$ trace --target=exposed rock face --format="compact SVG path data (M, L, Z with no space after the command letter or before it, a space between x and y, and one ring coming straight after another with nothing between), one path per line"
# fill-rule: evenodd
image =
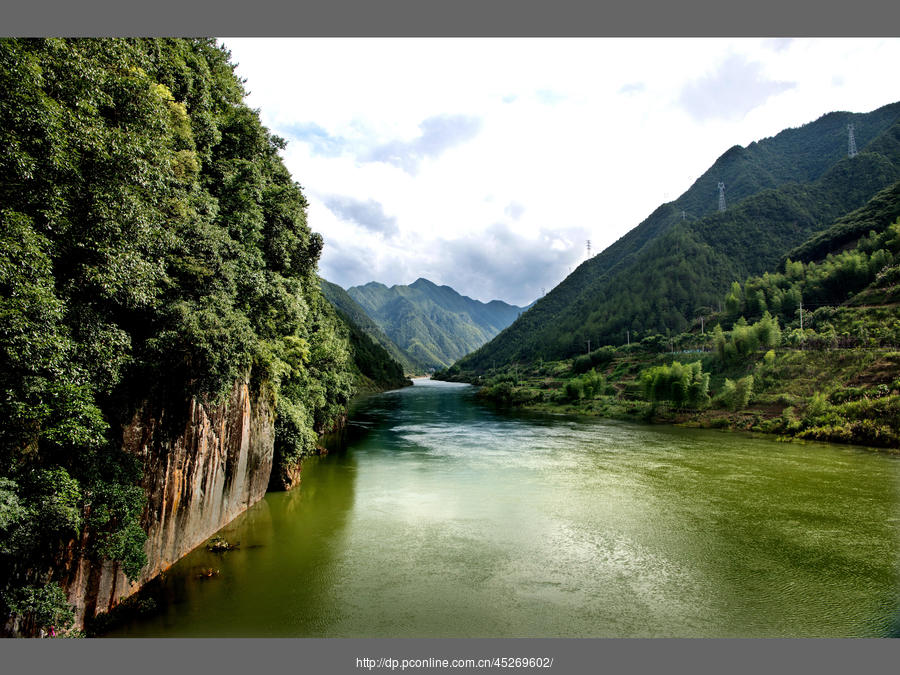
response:
M289 464L284 464L274 467L270 477L269 489L275 491L287 491L299 486L301 481L302 467L302 461L297 461Z
M146 401L123 432L123 448L143 460L143 487L149 499L141 520L149 536L145 546L148 562L136 583L129 583L119 564L108 561L99 564L81 556L73 556L66 585L69 601L76 608L76 626L83 626L85 619L108 610L208 538L215 532L264 496L272 468L274 432L274 403L268 395L251 395L248 382L237 382L227 400L215 406L195 398L187 404L189 410L167 410ZM175 429L169 419L186 422Z

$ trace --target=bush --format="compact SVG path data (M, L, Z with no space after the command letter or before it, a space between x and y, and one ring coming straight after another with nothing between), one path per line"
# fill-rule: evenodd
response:
M73 622L74 614L63 590L60 586L54 583L50 583L42 587L32 586L22 587L4 595L3 599L12 614L22 618L25 622L30 624L35 633L42 628L66 629Z
M592 361L590 355L586 354L576 357L573 361L572 369L574 373L579 374L586 372L592 367Z
M643 371L639 379L644 397L653 402L664 401L670 401L677 406L687 405L691 407L699 407L706 404L709 400L708 388L709 384L709 375L702 372L702 367L700 361L685 365L675 360L670 366L660 365Z
M752 374L740 379L735 382L726 378L718 399L734 412L744 408L748 405L752 390L754 379Z
M566 383L564 388L567 399L573 401L581 399L584 394L584 389L582 384L579 379L574 379L567 382Z

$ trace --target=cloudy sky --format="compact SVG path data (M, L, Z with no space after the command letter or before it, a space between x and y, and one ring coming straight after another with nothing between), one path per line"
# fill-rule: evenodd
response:
M768 137L837 109L864 113L900 99L900 86L885 72L900 61L900 40L657 39L320 39L223 39L265 125L288 141L283 160L309 199L309 224L326 239L319 273L345 288L375 280L389 285L410 283L422 276L484 302L495 298L523 306L553 287L586 258L586 239L595 254L638 224L660 204L678 197L729 147Z

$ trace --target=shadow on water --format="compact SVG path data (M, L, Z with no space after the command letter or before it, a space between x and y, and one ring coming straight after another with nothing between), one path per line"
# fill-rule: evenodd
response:
M900 638L900 610L898 610L895 616L894 622L891 628L886 637Z
M900 544L897 529L899 463L883 455L839 446L786 444L734 434L504 410L483 404L469 385L420 381L415 386L356 400L346 430L323 440L330 454L305 462L299 490L271 494L219 533L241 547L220 555L199 548L170 569L157 590L159 610L108 633L117 636L488 637L587 636L899 636L900 614L896 613ZM215 577L201 577L208 568L220 569Z
M353 509L356 466L353 454L337 449L329 456L304 461L302 484L293 491L271 493L216 534L240 546L236 549L219 554L200 546L181 559L141 594L141 607L157 607L109 631L108 637L168 636L203 637L250 636L326 636L333 609L332 594L341 581L340 554L348 513Z

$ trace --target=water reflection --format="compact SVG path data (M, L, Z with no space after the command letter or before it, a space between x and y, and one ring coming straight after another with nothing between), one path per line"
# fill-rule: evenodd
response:
M160 611L110 632L111 636L265 636L328 635L330 623L334 618L333 589L341 580L340 553L345 545L344 534L348 516L354 505L354 489L357 466L352 454L337 450L326 458L314 458L304 463L301 487L291 492L271 493L217 534L230 542L240 542L239 549L218 554L200 547L181 560L168 571L154 594ZM205 577L205 570L219 570L214 577Z
M241 542L241 549L218 557L201 549L181 562L170 572L163 612L120 629L118 635L188 635L425 637L429 636L836 636L897 634L899 552L897 514L900 465L896 458L846 447L788 444L733 434L509 412L480 405L469 386L419 381L416 386L358 401L345 434L328 440L330 455L307 463L299 492L272 494L229 527L223 536ZM196 579L197 568L221 566L218 579Z

